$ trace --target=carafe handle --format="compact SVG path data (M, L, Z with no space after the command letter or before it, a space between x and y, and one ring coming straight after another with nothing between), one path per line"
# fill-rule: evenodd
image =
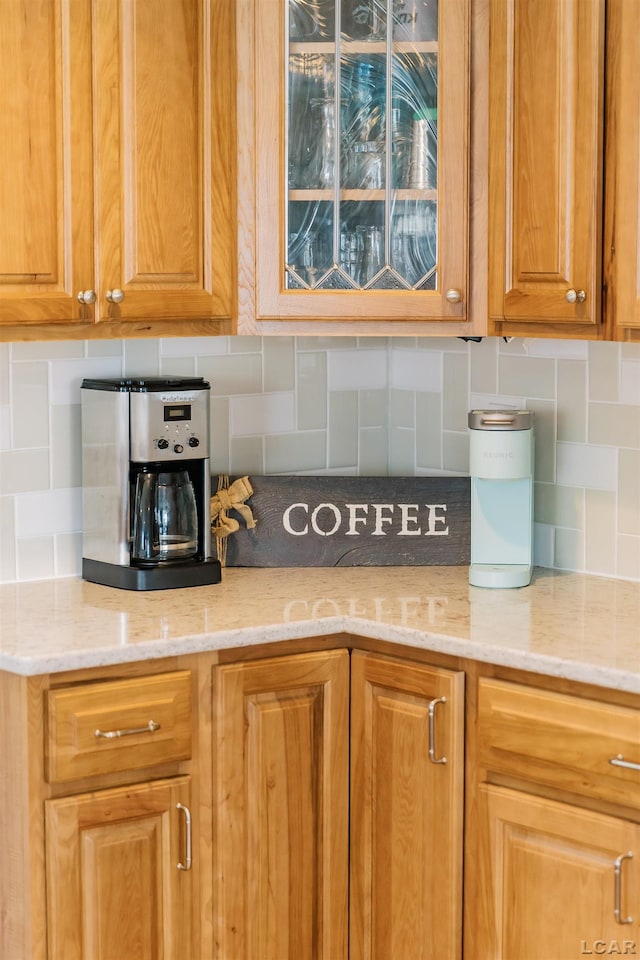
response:
M156 508L156 489L157 479L154 473L139 473L136 482L136 490L134 508L134 531L132 555L134 560L143 561L151 561L158 558L160 551L159 529Z

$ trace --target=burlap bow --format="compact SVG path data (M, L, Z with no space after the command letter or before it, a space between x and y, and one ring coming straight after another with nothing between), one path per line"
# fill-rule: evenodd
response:
M235 480L230 486L221 485L216 494L211 497L210 504L211 530L217 538L223 538L238 530L240 525L236 519L228 515L228 511L234 510L240 514L248 528L254 528L256 524L251 509L245 502L254 492L247 476ZM225 479L228 485L228 478Z

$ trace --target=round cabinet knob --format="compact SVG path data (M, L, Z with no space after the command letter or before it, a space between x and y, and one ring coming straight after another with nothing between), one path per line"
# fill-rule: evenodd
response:
M460 290L452 288L452 289L447 290L445 296L447 301L452 304L458 303L462 301L462 293Z
M176 454L180 454L182 453L184 449L182 444L178 443L176 443L173 449Z
M89 290L80 291L77 295L77 298L80 303L89 305L94 303L96 300L96 295L95 291L89 289Z
M570 288L566 294L566 301L572 304L577 302L582 304L586 299L586 292L583 290L577 290Z
M157 442L157 447L162 450L164 450L168 448L169 444L168 440L165 438L160 438Z
M193 448L198 447L200 442L198 438L194 436L191 436L188 442L189 446Z
M108 290L106 293L106 298L108 302L112 303L117 304L123 301L125 297L124 291L118 288L114 288L113 290Z

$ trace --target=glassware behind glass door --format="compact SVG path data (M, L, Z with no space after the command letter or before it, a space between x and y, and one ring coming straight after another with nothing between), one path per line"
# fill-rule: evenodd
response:
M288 289L339 290L387 289L428 290L437 287L438 219L438 135L438 29L436 0L290 0L288 9L287 108L287 182L285 284Z

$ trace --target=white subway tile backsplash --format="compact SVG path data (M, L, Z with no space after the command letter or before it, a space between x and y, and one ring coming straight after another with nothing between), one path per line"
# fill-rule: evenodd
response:
M591 401L604 401L617 402L619 398L620 380L620 345L613 343L590 343L588 349L588 396Z
M228 352L228 337L213 337L187 338L164 338L159 341L159 352L161 359L184 358L195 358L205 356L214 356L223 355Z
M11 450L0 453L0 495L7 494L18 494L28 491L38 491L49 488L50 481L49 452L48 448L34 450L26 449L19 449Z
M49 409L48 364L42 360L34 363L25 363L17 364L12 378L11 399L13 446L18 448L27 446L33 448L46 447L49 442Z
M527 409L527 402L525 396L516 396L494 393L496 394L478 393L472 392L470 398L469 409L487 410L504 409Z
M443 356L442 351L410 351L399 349L392 352L390 359L389 388L394 389L440 393L443 386Z
M122 361L118 355L111 357L101 357L83 358L76 360L54 360L49 363L50 371L50 387L49 404L80 404L80 389L83 378L95 378L118 377L123 376Z
M32 537L82 531L82 500L80 487L74 488L17 494L15 498L16 510L16 522L15 529L17 538Z
M128 376L157 376L160 372L160 354L159 349L160 341L149 339L131 339L123 342L123 373Z
M509 394L524 393L526 397L545 399L554 399L556 394L556 369L555 360L548 358L502 354L499 360L499 392Z
M640 579L640 536L636 537L631 536L619 535L617 543L617 577L638 581Z
M569 530L562 527L556 527L554 537L554 558L552 566L561 569L581 572L585 571L584 548L584 535L582 531Z
M22 539L18 539L16 544L17 564L17 580L22 581L48 579L55 576L55 565L54 538L49 536Z
M0 451L11 449L11 408L8 404L4 406L0 406Z
M534 553L536 564L640 580L640 345L551 340L487 338L476 344L457 338L217 337L57 343L0 344L0 582L79 574L81 537L80 387L82 378L163 373L202 376L212 382L212 474L321 473L352 475L455 475L468 473L468 409L525 408L535 411L536 463Z
M620 385L619 398L622 403L640 405L640 355L637 360L627 359L622 358L620 369Z
M10 345L6 344L0 343L0 407L9 404L10 400Z
M617 450L612 447L573 443L559 442L556 446L557 463L556 470L556 479L559 484L599 490L615 490L617 486Z
M549 567L553 567L554 563L554 553L555 531L555 527L542 523L535 523L534 528L533 545L534 563L539 566Z
M328 391L339 390L368 390L386 388L388 384L387 370L388 354L387 350L333 350L328 355Z
M588 341L549 339L523 339L523 352L528 356L554 358L562 360L571 359L582 361L588 360Z
M234 436L266 435L290 432L295 429L295 393L290 392L262 394L256 396L232 397L230 403L230 423L231 431Z
M602 444L636 449L640 448L640 406L629 405L622 403L615 404L607 403L590 403L588 407L588 439L590 444Z

